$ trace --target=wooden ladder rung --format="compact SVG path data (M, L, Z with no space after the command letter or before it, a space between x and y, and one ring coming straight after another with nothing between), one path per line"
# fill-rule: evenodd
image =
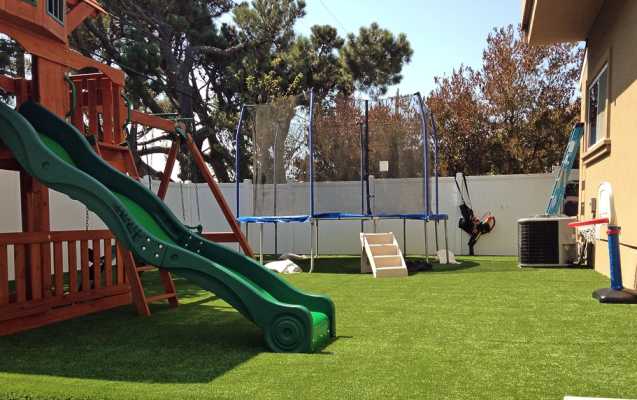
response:
M157 270L157 267L147 265L145 266L137 267L136 270L138 272L147 272Z
M205 232L201 234L207 239L219 243L235 243L240 241L240 238L233 232Z
M146 298L146 302L149 303L153 303L174 298L176 298L177 294L175 293L166 293L157 295L153 296L150 296Z

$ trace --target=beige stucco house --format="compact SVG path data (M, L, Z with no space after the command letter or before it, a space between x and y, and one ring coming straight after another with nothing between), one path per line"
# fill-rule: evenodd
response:
M621 240L622 276L625 288L637 288L637 0L522 0L522 26L530 45L543 45L561 42L586 41L586 54L581 76L582 120L585 124L585 133L580 152L580 219L590 219L598 216L598 188L603 181L612 184L615 222L622 227ZM595 269L605 275L609 274L609 264L604 235L596 242Z

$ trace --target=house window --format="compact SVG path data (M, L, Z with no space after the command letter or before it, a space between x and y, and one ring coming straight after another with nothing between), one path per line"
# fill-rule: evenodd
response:
M608 69L606 65L593 81L588 90L588 135L587 146L591 147L606 137L606 122L608 83Z
M47 12L60 23L64 23L64 12L65 0L47 0Z

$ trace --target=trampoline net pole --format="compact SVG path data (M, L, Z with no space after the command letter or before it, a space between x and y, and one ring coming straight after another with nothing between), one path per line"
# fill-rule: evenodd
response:
M236 178L235 189L236 211L235 216L238 218L240 215L240 187L242 179L240 171L241 161L242 126L243 120L245 113L245 105L241 107L239 120L237 126L235 137L235 180Z

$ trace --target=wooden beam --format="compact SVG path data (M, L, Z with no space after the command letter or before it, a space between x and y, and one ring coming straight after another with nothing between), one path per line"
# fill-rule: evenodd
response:
M235 237L234 241L238 242L245 254L251 257L254 257L253 252L237 221L220 188L210 171L201 153L193 140L191 135L187 132L186 137L186 142L191 153L200 172L206 181L216 200L219 205L224 216L230 226Z
M108 230L74 230L70 231L35 232L1 233L0 234L0 244L26 244L41 243L63 241L75 241L101 239L113 239L113 234Z
M234 232L205 232L201 235L211 241L219 243L236 243L237 239Z
M53 308L67 306L76 303L87 302L105 298L129 293L130 289L128 285L122 285L116 287L91 290L90 291L73 293L30 302L23 304L11 304L0 307L0 321L5 321L30 315L46 312Z
M4 160L0 159L0 170L21 171L22 169L21 165L16 161L14 160Z
M24 48L26 52L72 69L79 70L89 67L94 68L104 73L117 85L123 86L125 82L125 75L123 71L111 67L96 60L83 56L78 52L69 48L64 44L49 37L36 32L27 30L14 20L2 20L1 32L10 36L15 40Z
M175 129L175 122L155 116L147 114L134 110L133 110L131 114L132 122L140 124L147 127L159 129L163 130L167 132L173 132Z
M169 152L167 162L165 168L163 172L161 181L159 189L157 195L160 199L164 200L169 186L170 180L174 167L178 151L180 150L181 140L178 138L173 141L172 147Z
M92 7L89 3L81 2L74 7L66 14L66 21L67 31L69 34L75 30L84 20L97 14L96 9Z
M0 160L12 160L14 159L13 155L9 149L5 147L0 147Z
M16 87L15 80L12 78L2 75L0 75L0 88L1 88L6 92L10 94L14 94L16 91Z
M90 5L98 12L102 14L108 14L108 12L100 5L98 1L92 0L81 0L81 2L86 3Z
M115 295L84 303L79 303L71 306L54 309L42 314L39 314L28 317L11 320L0 325L0 336L5 336L47 325L89 314L103 311L120 306L131 304L131 294L128 292L121 294Z
M133 304L134 304L139 315L144 316L150 316L151 314L145 295L143 286L136 268L136 264L132 253L126 249L123 249L124 257L124 265L127 277L131 287Z

